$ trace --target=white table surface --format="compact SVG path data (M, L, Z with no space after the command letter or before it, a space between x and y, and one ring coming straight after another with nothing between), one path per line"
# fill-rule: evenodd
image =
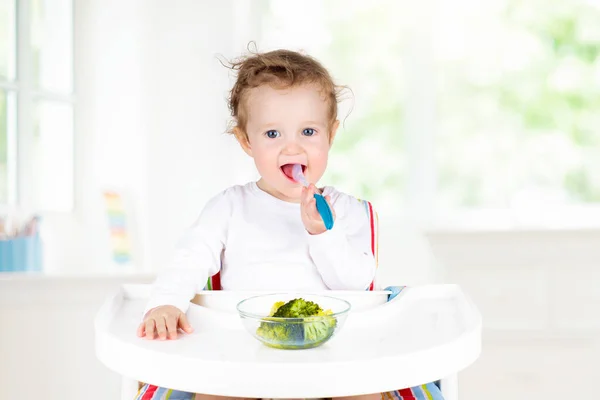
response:
M310 398L344 396L388 391L433 381L453 374L472 364L481 352L481 316L473 304L456 285L431 285L407 288L391 302L350 313L345 324L336 336L320 347L307 350L279 350L266 347L245 330L235 310L228 311L191 304L187 314L195 332L170 341L149 341L135 336L148 293L148 285L124 285L120 291L108 299L96 317L96 355L108 368L124 376L160 386L187 391L214 395L263 398Z

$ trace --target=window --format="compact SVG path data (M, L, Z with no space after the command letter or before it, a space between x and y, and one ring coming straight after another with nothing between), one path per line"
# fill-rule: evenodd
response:
M0 3L0 80L1 84L0 89L0 203L14 203L15 187L15 159L16 153L14 145L15 135L15 122L16 116L14 87L11 83L15 80L16 56L16 8L14 2L4 1Z
M355 1L309 2L312 7L298 6L288 2L272 1L264 12L259 51L282 46L308 51L323 61L337 80L353 89L356 101L347 121L348 128L341 131L332 152L332 163L324 181L373 200L382 212L389 215L404 209L419 213L426 220L467 210L501 210L545 217L552 207L567 207L600 203L600 112L600 3L586 0L507 0L481 1L474 0L413 2L383 1L374 3Z
M441 2L436 17L436 62L439 135L436 139L439 180L438 207L535 207L545 204L567 205L600 202L600 97L600 3L583 0L509 0L486 2L463 0L463 6Z
M74 97L73 76L73 0L20 0L0 2L0 204L19 205L29 210L42 211L70 211L73 206Z

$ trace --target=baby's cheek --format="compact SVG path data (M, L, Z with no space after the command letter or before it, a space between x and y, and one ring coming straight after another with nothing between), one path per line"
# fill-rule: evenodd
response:
M272 163L270 163L263 159L256 159L255 157L255 162L258 170L261 175L261 176L270 175L274 175L275 172L277 172L277 171L273 171Z
M328 161L328 153L326 152L318 152L320 153L315 153L313 158L311 161L311 168L313 173L317 173L321 175L323 174L326 168Z
M262 147L254 150L254 160L258 168L263 168L263 169L270 165L274 163L275 158L267 148Z

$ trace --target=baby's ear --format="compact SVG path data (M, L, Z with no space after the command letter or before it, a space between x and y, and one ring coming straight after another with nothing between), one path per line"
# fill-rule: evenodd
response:
M248 154L251 158L252 156L252 152L250 144L248 138L247 134L241 129L239 127L235 127L233 130L234 135L236 139L246 154Z
M329 143L330 147L332 145L340 123L339 120L336 120L332 125L329 134Z

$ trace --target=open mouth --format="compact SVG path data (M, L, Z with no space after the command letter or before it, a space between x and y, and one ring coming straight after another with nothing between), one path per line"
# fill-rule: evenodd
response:
M283 174L291 181L295 183L298 183L293 177L292 169L294 164L285 164L280 166L280 168ZM305 173L306 169L306 165L302 164L301 163L302 168L302 172Z

